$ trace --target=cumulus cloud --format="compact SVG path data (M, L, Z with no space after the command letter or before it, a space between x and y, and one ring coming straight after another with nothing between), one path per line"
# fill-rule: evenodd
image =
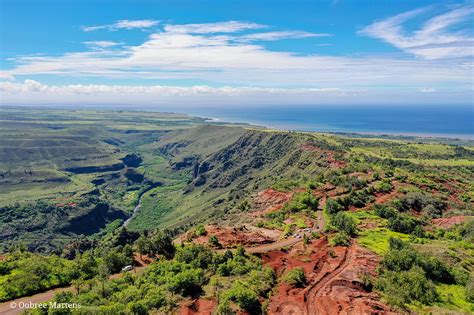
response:
M152 20L120 20L113 24L90 26L82 26L81 29L86 32L90 32L99 30L106 29L110 31L113 31L121 29L144 29L152 27L158 25L160 21Z
M469 30L469 26L464 29L452 30L453 27L457 26L462 28L462 23L473 19L474 7L470 6L463 6L433 17L424 22L419 29L411 32L407 31L404 25L406 22L429 12L431 8L422 8L406 12L374 23L366 27L358 33L380 39L404 51L426 59L432 59L474 57L474 38Z

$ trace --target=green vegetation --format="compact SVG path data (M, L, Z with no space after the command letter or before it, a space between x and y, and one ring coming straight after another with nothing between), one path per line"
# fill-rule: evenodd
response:
M286 203L284 207L283 206L283 211L294 213L299 212L305 210L310 210L315 211L318 206L318 200L312 193L307 191L308 192L301 192L295 193L290 202Z
M459 286L466 286L465 296L469 290L468 285L468 275L459 270L454 269L435 257L420 253L407 243L395 238L389 238L390 245L389 250L382 259L380 266L380 276L376 281L375 288L383 292L388 301L392 304L403 309L407 309L411 303L417 302L427 305L431 305L435 303L442 304L446 304L446 291L442 294L439 293L441 288L458 291ZM468 310L473 307L468 304L463 305L457 301L452 301L451 304L457 305L464 310Z
M0 301L3 301L47 290L47 289L64 285L69 284L71 280L77 277L73 262L71 261L54 256L45 257L25 252L18 251L11 254L4 260L0 261Z
M302 287L306 285L306 279L303 268L294 268L286 273L283 277L283 282L296 287Z
M473 180L474 151L470 141L283 132L232 124L208 124L204 119L178 114L83 110L73 111L0 108L0 252L7 255L0 260L0 299L5 300L65 285L74 285L75 292L56 295L55 301L82 303L84 313L128 314L173 313L185 299L209 299L218 303L216 311L222 315L244 310L252 314L262 314L275 287L283 282L297 289L311 284L302 269L294 268L277 277L272 269L263 266L262 259L245 253L244 247L222 253L221 240L204 228L208 223L236 227L255 225L278 231L265 231L302 239L304 251L309 251L314 238L329 239L329 246L352 246L355 242L382 256L378 276L364 282L364 287L377 289L390 304L405 311L432 312L472 312L474 259ZM150 259L157 260L139 273L129 273L110 281L109 275L121 272L122 267ZM324 233L302 230L320 225L318 209L322 200L326 200L323 213L325 221ZM173 239L185 231L188 243L175 247ZM338 251L328 248L332 258ZM188 244L204 241L204 245Z

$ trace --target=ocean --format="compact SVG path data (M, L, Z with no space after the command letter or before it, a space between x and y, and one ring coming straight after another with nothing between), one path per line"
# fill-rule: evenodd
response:
M343 106L339 105L327 106L298 106L255 106L235 107L231 106L211 107L201 107L174 109L174 111L231 122L249 123L278 129L304 131L336 132L376 134L422 136L442 137L466 139L474 139L474 105L458 106L409 106L405 105L399 106Z

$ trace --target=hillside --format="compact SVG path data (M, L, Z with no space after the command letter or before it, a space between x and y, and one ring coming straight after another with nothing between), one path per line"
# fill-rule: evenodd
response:
M216 311L221 314L236 312L255 314L312 314L315 308L325 315L353 311L361 313L467 313L474 312L474 192L474 150L471 142L429 141L411 137L387 138L267 130L246 125L210 124L205 119L175 114L128 112L2 109L2 122L0 130L0 250L4 253L0 262L0 300L8 300L70 283L75 287L53 297L56 301L79 302L93 313L144 313L153 312L196 314ZM142 265L141 273L119 275L121 268L129 264ZM136 209L126 228L121 227Z

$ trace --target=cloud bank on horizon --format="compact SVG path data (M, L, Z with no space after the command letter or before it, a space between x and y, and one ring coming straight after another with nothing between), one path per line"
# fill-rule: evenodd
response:
M474 6L465 3L451 6L426 6L370 21L362 27L353 26L354 39L389 46L396 51L353 54L337 53L336 45L343 45L345 40L337 41L338 32L318 32L240 20L233 20L199 23L170 23L160 19L123 19L105 24L81 25L78 29L91 38L83 41L81 50L45 53L15 54L2 63L0 74L0 104L165 104L284 104L417 103L473 103L473 73L474 39L472 25ZM324 48L335 48L330 52L324 52ZM131 41L130 32L137 34ZM316 47L319 51L311 52Z

